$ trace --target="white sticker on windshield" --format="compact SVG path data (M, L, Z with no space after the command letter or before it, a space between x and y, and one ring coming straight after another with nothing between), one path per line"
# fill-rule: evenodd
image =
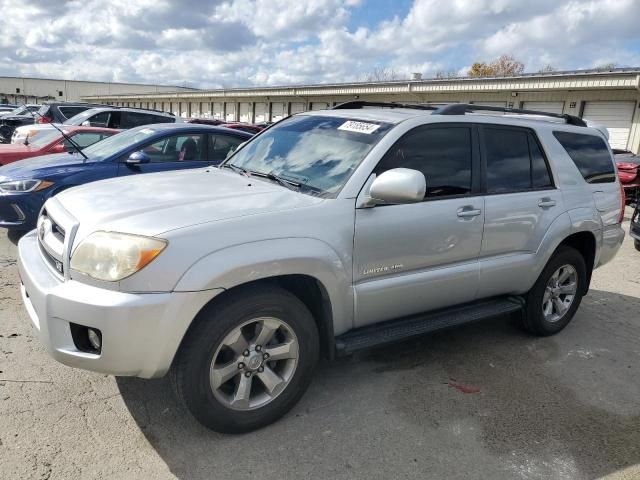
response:
M377 130L381 126L376 124L350 120L338 127L339 130L343 130L355 132L359 133L370 134Z
M139 131L144 134L149 134L153 133L153 130L151 129L143 129Z

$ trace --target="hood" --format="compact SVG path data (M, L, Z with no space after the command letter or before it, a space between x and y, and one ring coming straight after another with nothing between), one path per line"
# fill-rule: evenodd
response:
M8 163L34 155L37 151L30 146L22 144L0 144L0 165L4 165Z
M0 167L0 181L35 178L47 178L53 175L65 174L88 162L84 162L84 158L80 155L76 153L59 153L30 158L14 162L8 165Z
M157 235L168 231L209 222L307 207L323 202L322 199L293 191L281 186L262 179L246 177L231 171L211 167L207 168L174 171L117 178L96 182L67 190L55 197L79 222L84 234L97 229L128 232L146 235Z

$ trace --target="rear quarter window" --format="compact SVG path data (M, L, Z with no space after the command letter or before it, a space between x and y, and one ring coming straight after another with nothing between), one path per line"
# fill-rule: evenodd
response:
M616 177L612 157L606 144L602 138L594 135L571 133L573 132L556 132L552 133L571 158L585 180L589 183L606 183L615 182Z

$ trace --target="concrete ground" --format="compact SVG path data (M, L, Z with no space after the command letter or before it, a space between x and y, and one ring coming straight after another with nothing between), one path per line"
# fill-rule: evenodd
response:
M291 413L271 427L243 436L226 436L206 430L178 408L166 379L150 381L107 376L68 368L49 359L35 337L19 297L15 245L2 233L0 237L0 479L132 479L143 478L216 479L260 478L381 479L411 478L486 479L523 479L640 478L640 256L628 237L615 261L595 272L592 287L573 322L560 334L551 338L534 338L523 333L510 319L502 318L359 354L319 368L309 391Z

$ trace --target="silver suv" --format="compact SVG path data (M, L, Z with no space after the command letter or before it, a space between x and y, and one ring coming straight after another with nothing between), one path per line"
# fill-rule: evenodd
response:
M387 105L352 102L327 111L307 112L280 121L239 148L220 168L177 171L102 181L68 190L46 202L36 228L19 242L19 264L24 302L34 325L52 357L67 365L105 373L150 378L170 373L180 398L200 423L222 432L243 432L267 425L291 409L307 388L320 355L327 358L498 315L519 314L526 329L536 335L554 335L569 323L587 292L593 269L611 260L623 242L621 190L611 152L601 133L572 116L513 111L501 116L485 114L495 108L466 105L431 106Z

